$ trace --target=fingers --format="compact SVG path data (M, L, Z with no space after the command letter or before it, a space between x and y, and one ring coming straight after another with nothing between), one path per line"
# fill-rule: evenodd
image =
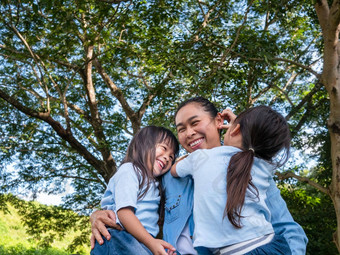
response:
M228 121L229 123L234 121L235 120L237 116L233 113L231 109L227 108L228 109L223 110L221 114L221 116L223 119Z
M168 255L176 255L178 254L174 251L168 249L167 252Z
M107 214L108 218L112 220L112 222L116 223L116 214L112 211L111 210L107 210Z
M116 215L114 211L110 210L103 210L104 213L99 216L98 215L98 220L105 224L105 230L103 228L103 231L105 231L105 235L104 234L100 229L100 231L105 237L106 235L106 226L108 226L118 230L122 230L122 227L118 224L116 222ZM110 234L108 237L107 235L107 240L111 239L110 238Z
M101 236L102 235L108 240L112 239L111 238L111 236L106 227L104 224L100 224L102 225L97 226L98 236L100 236L100 239L102 239ZM101 244L103 244L98 241L97 235L95 235L97 241ZM93 234L95 234L94 231L93 232L92 230Z
M91 249L93 249L95 244L95 240L97 240L97 241L101 246L104 242L100 233L97 229L92 229L91 242Z
M115 224L115 226L113 226L113 228L121 231L122 230L124 229L118 224Z
M94 249L95 243L95 238L93 234L92 234L90 239L91 249L91 250Z
M111 237L105 225L105 224L110 225L115 225L115 222L112 222L112 220L109 215L113 216L109 213L113 211L105 210L100 210L102 211L97 211L93 213L90 217L91 224L92 236L94 236L94 238L100 245L103 244L102 234L109 241Z
M164 248L169 250L173 252L177 250L170 244L162 240L161 239L161 244Z
M231 126L231 124L221 124L217 127L220 129L222 129L226 130L230 128Z
M102 213L97 216L97 222L99 222L103 223L103 224L108 226L113 227L116 225L116 216L114 212L110 210L101 210Z

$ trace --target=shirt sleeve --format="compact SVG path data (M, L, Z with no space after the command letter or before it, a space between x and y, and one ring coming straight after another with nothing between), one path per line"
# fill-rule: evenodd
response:
M176 172L179 177L184 177L192 174L193 170L193 161L194 163L193 157L193 153L187 157L179 161L176 166Z
M267 198L265 201L271 213L271 222L274 229L275 233L283 235L288 243L291 250L292 254L298 255L302 255L306 254L306 248L308 240L306 235L304 231L300 225L295 222L289 211L285 202L281 196L280 192L275 183L271 177L269 188L267 192Z
M106 190L104 193L103 197L101 201L101 209L106 210L110 210L115 211L116 205L115 206L114 195L114 178L112 177L109 182L107 186Z
M137 208L137 199L139 192L139 182L137 174L134 169L132 164L123 164L119 169L116 174L114 178L114 195L115 193L114 199L116 206L116 213L120 209L126 207L130 207Z

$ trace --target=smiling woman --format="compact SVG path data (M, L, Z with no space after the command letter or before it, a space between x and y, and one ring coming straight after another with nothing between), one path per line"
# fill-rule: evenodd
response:
M175 178L168 172L162 176L162 182L165 192L165 210L163 230L163 239L174 246L179 254L197 254L193 247L192 238L194 228L193 219L193 189L194 184L193 179L189 176L182 178ZM176 127L178 134L179 141L183 147L188 152L193 152L199 149L209 149L221 146L221 142L220 131L223 126L224 112L219 113L213 104L207 99L200 97L195 97L184 102L179 106L175 116ZM305 254L307 239L303 230L293 219L290 214L284 201L280 196L280 192L276 186L274 180L270 177L269 186L265 202L270 212L270 222L273 227L275 232L282 234L289 245L289 247L293 254ZM121 233L117 233L105 228L105 224L114 227L115 214L111 210L115 210L116 206L113 201L106 201L102 200L102 208L107 210L95 211L91 216L92 230L91 247L96 247L93 249L99 249L101 243L103 247L116 247L114 241ZM101 233L106 237L104 242ZM139 254L136 251L129 254ZM98 241L94 246L94 240ZM115 254L111 252L107 254Z

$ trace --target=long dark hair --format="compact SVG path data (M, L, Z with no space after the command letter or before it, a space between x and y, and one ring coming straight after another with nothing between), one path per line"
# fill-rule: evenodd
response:
M244 202L247 189L258 197L258 191L252 182L251 173L254 157L260 158L278 166L283 165L287 160L289 156L290 145L291 137L288 124L283 116L269 107L265 106L258 106L247 110L241 113L235 120L233 125L239 124L242 137L242 151L237 153L231 157L227 173L227 194L228 196L224 216L228 216L229 221L237 228L241 228L240 222L242 209ZM282 153L281 157L278 161L274 162L274 157L280 153Z
M126 155L122 163L132 162L134 169L139 177L139 190L142 191L142 187L146 184L146 189L138 194L138 199L142 199L150 187L150 183L156 180L160 181L160 177L154 177L152 169L148 169L148 162L151 162L152 167L155 160L155 155L156 145L163 142L167 143L170 148L174 151L175 158L177 157L179 150L179 144L174 134L168 129L163 127L153 126L146 126L138 131L131 141L128 147ZM161 181L159 182L160 191L162 195Z

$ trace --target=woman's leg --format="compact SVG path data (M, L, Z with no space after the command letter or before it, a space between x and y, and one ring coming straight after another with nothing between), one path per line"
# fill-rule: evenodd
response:
M108 230L111 235L111 239L108 241L104 238L104 242L101 246L96 242L94 249L91 251L91 255L130 255L134 254L145 255L152 255L151 251L144 245L136 240L132 235L125 231L121 231L109 228Z
M196 247L195 250L197 251L198 255L213 255L212 251L210 249L203 247Z

